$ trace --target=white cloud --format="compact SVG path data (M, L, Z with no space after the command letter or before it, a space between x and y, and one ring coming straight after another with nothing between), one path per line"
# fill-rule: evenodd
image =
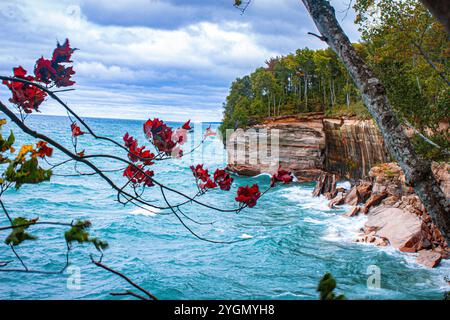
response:
M19 63L31 72L35 60L42 55L49 57L57 39L62 41L67 37L78 50L73 56L78 92L65 94L66 101L75 104L86 116L115 116L145 118L148 111L167 114L169 120L179 120L187 114L208 116L210 120L221 120L221 107L232 79L250 72L272 56L284 54L306 45L313 48L324 46L316 39L305 34L315 28L300 3L286 0L280 1L275 9L272 1L264 0L254 1L253 7L243 17L230 6L218 3L217 8L209 2L205 10L211 17L203 15L198 1L175 5L176 0L166 2L142 0L110 1L78 1L74 0L54 1L18 0L12 3L0 3L0 17L3 21L2 29L6 30L0 40L0 70L3 74ZM169 14L160 23L162 27L146 25L147 13L142 11L149 9L152 15ZM165 25L165 21L178 18L181 12L189 18L178 26ZM135 16L137 23L120 24L116 15ZM109 18L102 21L93 20L91 11L82 12L82 8L104 15ZM53 104L46 109L53 113L58 113ZM95 102L95 109L88 104ZM299 15L299 21L291 19ZM6 94L0 91L0 98ZM126 103L127 109L121 108Z

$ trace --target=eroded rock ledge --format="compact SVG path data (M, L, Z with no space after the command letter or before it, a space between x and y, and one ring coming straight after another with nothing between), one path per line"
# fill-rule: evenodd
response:
M389 161L382 137L378 128L372 120L359 120L355 118L330 118L321 113L314 113L299 117L289 116L265 121L263 124L253 126L251 129L260 130L267 130L269 143L273 129L279 130L279 164L284 168L289 170L301 181L313 181L318 179L322 172L333 172L340 178L346 178L359 179L367 176L370 169L373 165ZM251 164L249 158L259 159L258 148L249 148L249 140L239 141L239 139L234 143L239 148L246 150L246 157L244 162L234 163L229 159L228 169L242 175L254 175L265 172L269 172L269 165L261 163ZM233 142L237 134L230 137Z
M442 259L450 259L450 252L446 241L432 221L414 190L405 183L405 177L399 166L394 163L385 163L372 168L369 173L369 179L360 181L349 190L341 190L331 187L323 192L330 200L330 207L337 205L347 204L352 206L345 216L350 217L360 214L367 214L367 221L359 237L354 241L370 243L379 246L385 246L390 245L403 252L418 252L417 262L427 267L436 267ZM439 164L433 163L433 172L447 197L450 197L450 165L445 163ZM318 179L316 190L320 189L319 186L324 179Z

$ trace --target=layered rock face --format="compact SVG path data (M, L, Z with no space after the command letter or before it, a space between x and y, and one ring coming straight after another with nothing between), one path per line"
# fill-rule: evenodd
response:
M387 152L384 145L384 141L378 128L372 120L332 119L324 119L323 121L326 140L326 148L325 167L327 171L338 173L341 177L354 178L360 178L367 177L369 171L372 166L389 161Z
M325 134L323 128L323 116L319 114L303 118L289 117L255 126L245 132L238 130L231 135L227 144L228 162L228 169L242 175L254 175L265 172L271 173L276 170L279 166L292 172L300 181L310 181L318 178L324 168L325 158ZM262 145L267 144L267 149Z
M246 131L238 131L232 134L227 145L228 153L228 169L241 175L254 175L265 172L273 172L279 165L283 168L289 170L301 181L307 181L316 180L324 171L336 173L340 178L360 179L366 177L372 165L387 162L388 158L380 132L372 120L335 119L327 118L321 113L316 113L301 118L295 117L288 117L280 118L257 125ZM272 153L272 158L269 162L259 161L264 157L265 149L258 147L258 142L253 138L254 132L268 132L268 150L272 146L270 142L274 133L279 134L278 159L276 153ZM244 157L237 161L235 155L240 152L233 149L240 150L241 154L246 153ZM258 162L252 161L257 158Z

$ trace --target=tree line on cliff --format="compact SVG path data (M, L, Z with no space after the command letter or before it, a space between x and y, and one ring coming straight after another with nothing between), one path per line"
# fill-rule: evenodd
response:
M450 43L444 28L421 3L415 0L399 1L388 0L376 1L360 0L355 2L354 7L357 14L355 21L359 26L362 42L353 44L357 53L374 72L385 86L388 97L397 115L407 123L445 149L450 146L448 130L439 129L440 123L447 121L450 110L449 67ZM304 48L283 56L272 57L267 60L264 67L260 67L250 74L233 81L224 106L224 113L221 131L243 127L256 123L268 117L299 114L309 112L324 112L330 116L353 115L367 119L370 115L363 105L361 94L340 59L331 48L314 50ZM416 136L413 141L417 149L431 158L440 159L446 156Z

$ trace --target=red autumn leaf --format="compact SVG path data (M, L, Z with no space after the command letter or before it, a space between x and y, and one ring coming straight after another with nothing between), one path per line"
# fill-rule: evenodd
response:
M200 185L200 189L212 189L217 187L217 184L209 178L208 178L206 182L207 183L201 184Z
M191 129L190 124L190 120L187 121L187 122L183 124L182 129L189 130Z
M147 138L152 141L152 142L159 152L164 152L167 154L171 153L172 149L176 146L176 141L175 143L172 139L173 130L162 121L157 118L152 120L150 119L144 123L144 132Z
M75 72L72 66L67 67L63 64L72 62L70 58L72 54L76 49L69 48L71 47L67 38L65 42L62 46L57 42L57 48L54 50L52 60L45 59L42 57L37 60L34 71L37 80L46 84L52 83L58 87L64 87L71 86L76 83L70 79Z
M68 39L66 39L64 43L61 46L59 42L57 42L57 47L54 51L52 57L52 62L53 64L64 63L69 63L73 62L70 59L73 52L78 49L73 49L70 47L70 43Z
M271 186L273 186L278 182L283 182L284 184L288 184L293 181L293 177L291 173L291 172L288 171L280 168L282 167L280 166L275 174L272 175L271 180Z
M216 169L216 171L214 173L214 180L219 186L221 190L226 190L226 191L230 190L232 182L233 182L233 178L230 177L229 173L222 169Z
M154 159L155 155L148 150L145 150L146 146L137 147L138 145L137 139L136 139L131 136L127 132L124 136L123 139L125 143L125 147L129 149L128 158L133 162L142 161L145 165L149 165L153 164L152 160Z
M195 178L200 180L204 182L206 182L210 179L209 176L208 169L204 169L203 166L203 164L199 164L196 166L190 166L191 170L192 171Z
M56 87L64 87L71 86L75 84L75 82L70 79L73 74L75 74L75 71L74 71L72 66L67 68L61 65L57 65L56 70L56 75L54 79Z
M137 145L137 140L128 134L128 132L126 132L126 133L123 137L123 139L125 143L125 147L127 148L136 147Z
M239 187L237 191L237 195L235 199L236 201L246 205L251 208L255 206L259 197L261 196L261 194L259 190L259 185L255 184L251 187L247 186Z
M86 133L82 131L81 131L80 127L75 123L77 122L73 122L71 125L72 136L75 137L79 137L77 136L83 135Z
M76 154L80 157L84 157L85 155L85 150L83 150L79 152Z
M36 77L36 80L42 82L46 84L49 84L56 76L56 71L52 65L51 61L42 57L36 61L36 64L34 69L34 73Z
M20 67L13 68L13 71L14 77L23 78L27 78L26 74L27 72L22 66L18 66ZM31 76L27 76L32 78L28 80L34 80L32 79L33 77Z
M148 170L142 171L144 170L142 165L137 165L137 167L130 164L124 171L123 176L127 177L130 181L132 183L135 185L139 185L143 183L145 186L149 187L154 186L154 184L151 178L152 177L154 176L154 172L150 170Z

